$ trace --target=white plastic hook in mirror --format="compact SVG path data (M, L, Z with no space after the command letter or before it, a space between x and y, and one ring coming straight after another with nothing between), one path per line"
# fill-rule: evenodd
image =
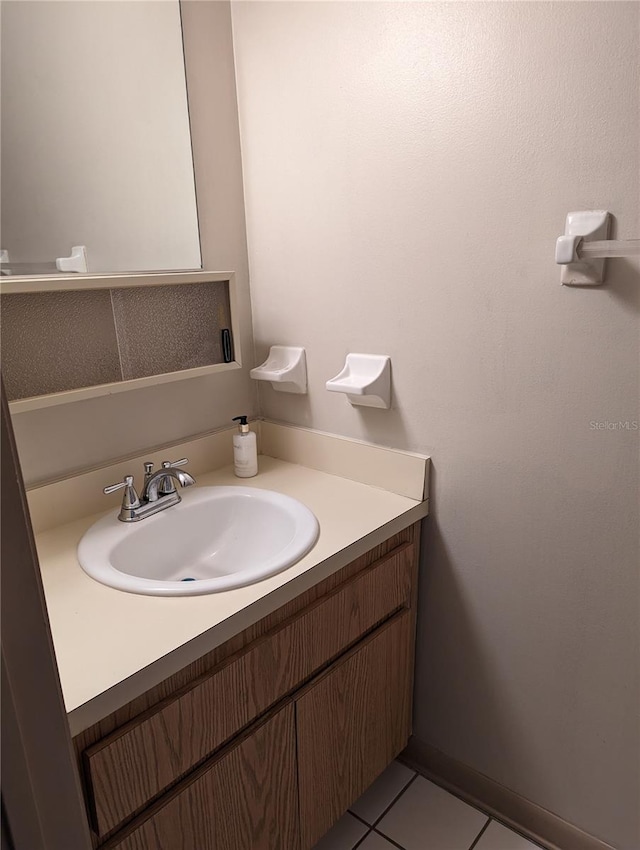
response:
M74 273L87 273L87 255L86 246L73 246L69 257L56 258L56 267L58 271Z
M385 355L348 354L345 365L341 372L332 379L326 382L326 387L328 391L344 393L352 405L389 409L391 398L391 358Z

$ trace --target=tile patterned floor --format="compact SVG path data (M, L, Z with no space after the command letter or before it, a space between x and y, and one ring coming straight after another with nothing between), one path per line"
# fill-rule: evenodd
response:
M313 850L424 850L541 850L535 844L396 761L384 772L319 843Z

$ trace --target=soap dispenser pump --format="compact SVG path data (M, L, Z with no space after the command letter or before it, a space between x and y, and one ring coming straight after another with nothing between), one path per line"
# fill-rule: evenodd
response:
M239 421L238 433L233 436L234 464L234 472L237 477L244 478L254 477L258 473L257 452L257 443L256 434L250 430L247 420L247 415L232 418L234 422Z

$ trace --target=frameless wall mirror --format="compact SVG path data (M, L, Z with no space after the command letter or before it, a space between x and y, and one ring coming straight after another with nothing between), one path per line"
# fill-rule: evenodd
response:
M2 0L0 5L1 59L1 220L2 276L7 283L11 275L54 274L84 270L89 274L201 268L201 264L179 0L91 0L30 0ZM75 261L63 262L73 254L82 266L79 245L86 248L86 268L73 268Z

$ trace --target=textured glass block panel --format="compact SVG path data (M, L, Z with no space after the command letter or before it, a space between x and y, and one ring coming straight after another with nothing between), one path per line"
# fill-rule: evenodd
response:
M221 329L231 327L231 319L228 282L219 282L117 289L111 290L123 375L125 380L222 363Z
M8 398L12 400L122 380L110 294L108 290L91 290L25 294L6 294L1 299L2 371Z

